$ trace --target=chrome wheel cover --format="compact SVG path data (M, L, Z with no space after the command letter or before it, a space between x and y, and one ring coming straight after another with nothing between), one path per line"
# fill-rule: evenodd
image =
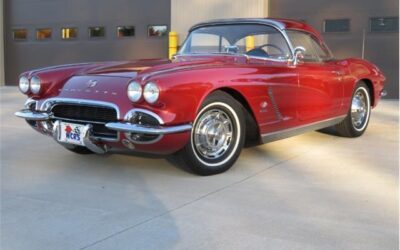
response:
M357 129L362 129L367 121L368 114L369 110L369 100L366 92L365 89L358 89L354 95L352 100L351 111L351 117L353 126Z
M230 117L227 113L220 109L211 109L202 114L195 125L193 137L194 143L195 148L199 155L207 159L217 159L226 153L229 149L232 143L233 139L233 135L234 129L232 121Z

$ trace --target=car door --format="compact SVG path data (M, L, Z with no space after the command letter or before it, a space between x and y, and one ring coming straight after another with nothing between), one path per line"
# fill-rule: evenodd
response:
M253 101L259 112L257 116L262 135L269 133L294 127L298 124L296 109L297 105L298 75L294 68L288 67L288 61L291 55L291 50L282 33L274 28L266 26L260 26L263 28L258 33L242 39L236 42L236 44L241 52L246 54L247 60L247 67L254 69L254 73L246 75L253 84L257 83L257 98ZM251 39L251 43L247 42Z
M298 74L299 86L297 100L298 106L297 108L298 118L301 123L310 123L335 117L340 111L343 95L343 76L345 73L341 67L333 61L331 54L324 44L311 34L301 31L292 30L287 32L290 39L294 47L300 46L306 49L302 59L295 67Z

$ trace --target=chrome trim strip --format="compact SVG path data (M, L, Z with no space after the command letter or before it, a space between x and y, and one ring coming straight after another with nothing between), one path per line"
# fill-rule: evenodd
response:
M126 132L143 134L160 135L168 134L185 132L191 130L193 125L189 124L174 126L170 126L166 127L160 126L147 126L135 124L117 122L113 122L111 123L107 123L105 126L109 129L110 129L122 132Z
M59 142L60 137L61 125L60 121L55 121L53 125L53 139L58 142Z
M92 126L91 124L87 124L84 128L84 134L83 143L88 149L97 154L105 154L107 151L107 146L103 144L104 145L101 145L97 144L97 143L92 136Z
M67 118L59 117L52 115L51 114L50 119L60 120L74 123L75 122L85 123L98 124L105 124L108 122L100 122L87 120L83 120Z
M271 142L301 134L306 132L320 129L335 125L343 120L346 116L347 115L344 115L340 116L309 124L292 128L289 128L284 130L268 133L261 135L262 142L265 143Z
M277 59L273 58L263 57L256 56L246 55L249 59L250 58L261 60L267 61L282 62L288 62L292 59L291 58L287 59Z
M139 108L135 108L127 112L124 119L125 119L125 121L129 122L133 115L137 112L139 112L147 114L153 117L158 121L160 125L163 125L164 123L163 119L159 116L153 112L143 109ZM155 140L145 141L136 141L131 138L131 132L125 132L124 134L128 141L135 144L153 144L161 140L164 137L161 134L154 139Z
M30 105L33 103L35 103L35 109L37 105L37 101L31 98L29 98L25 101L24 106L25 108L29 109Z
M195 56L193 57L199 56L197 57L206 56L242 56L249 60L250 58L263 60L267 61L282 62L289 62L293 59L292 58L284 59L277 59L273 58L261 57L244 54L237 54L219 53L198 53L196 54L176 54L175 57L190 57ZM190 68L186 68L184 69L189 69L196 66L192 66Z
M287 34L286 29L283 29L279 31L281 32L281 33L284 37L288 45L291 52L291 58L288 59L289 63L290 62L294 61L294 48L292 43Z
M130 137L131 133L124 133L126 138L127 138L127 140L136 145L144 145L153 144L161 140L164 136L165 135L158 135L154 140L144 141L136 141L134 140Z
M232 18L230 19L220 19L212 20L196 24L189 29L189 32L202 27L211 26L223 25L240 24L258 24L269 25L281 30L285 29L285 25L281 22L275 20L259 18L247 18L249 19L243 18Z
M294 59L294 48L287 34L284 24L274 20L262 19L252 19L248 20L238 19L229 19L224 22L224 20L218 20L211 22L207 22L198 24L192 27L189 31L189 33L183 44L185 44L190 35L190 33L196 29L203 27L210 26L224 25L233 24L259 24L273 27L280 33L281 33L285 40L289 48L291 54L289 58L283 60L267 58L250 56L243 54L238 55L244 55L251 58L263 59L268 60L282 62L286 62L293 63ZM185 56L185 54L181 54L181 49L185 47L183 45L175 56ZM192 54L186 54L186 56L192 56ZM216 54L210 53L212 56ZM225 53L221 55L226 55Z
M138 108L134 108L134 109L129 110L126 114L124 118L124 120L129 122L132 117L133 114L137 112L139 112L147 114L155 118L161 124L159 125L163 125L164 123L163 119L159 116L153 112L150 111L145 109Z
M198 57L204 56L235 56L233 57L242 56L248 58L249 58L249 56L245 54L241 54L227 53L223 52L219 53L214 53L208 52L210 53L205 52L204 53L200 53L186 54L175 54L175 57L183 56L194 56L192 57L200 56ZM192 67L196 67L194 66L190 66L190 68Z
M275 114L278 120L283 120L283 117L276 102L272 89L272 87L269 87L268 91L268 95L272 103L272 106Z
M64 103L65 104L74 104L83 105L104 107L105 106L115 109L117 113L117 120L121 119L119 107L113 103L101 101L96 101L85 99L65 98L49 98L42 103L40 109L42 111L49 111L56 104Z

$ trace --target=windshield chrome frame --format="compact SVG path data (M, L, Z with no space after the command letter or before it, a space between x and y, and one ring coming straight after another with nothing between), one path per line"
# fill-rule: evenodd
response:
M300 32L306 34L310 36L319 43L320 46L326 49L330 57L329 59L324 60L320 58L321 60L321 62L331 61L336 59L333 53L329 47L327 45L325 41L321 40L313 34L311 32L304 30L295 28L285 29L285 34L287 35L289 42L290 40L288 36L286 31L291 31Z
M281 62L294 62L294 49L292 44L287 34L285 29L281 23L273 21L268 22L262 21L252 20L250 21L224 22L218 22L218 21L210 23L204 23L193 26L189 31L187 36L182 44L186 44L192 32L200 28L216 26L227 25L255 24L268 26L278 31L282 35L286 42L289 48L290 54L287 59L281 59L262 57L248 55L244 54L224 53L225 52L217 53L202 53L186 54L180 53L184 47L183 45L175 56L201 56L214 55L212 56L219 55L226 56L233 55L233 56L237 55L244 56L249 59L250 58L272 61Z

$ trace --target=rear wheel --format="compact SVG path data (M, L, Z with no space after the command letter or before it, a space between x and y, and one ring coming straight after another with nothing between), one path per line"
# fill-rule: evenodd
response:
M360 81L357 85L354 91L352 98L351 106L345 119L340 123L335 126L336 129L339 135L346 137L358 137L362 135L365 131L368 125L371 111L371 102L370 97L369 90L366 84Z
M243 146L245 133L245 120L242 105L229 95L220 91L216 91L207 98L202 105L193 125L190 140L186 146L179 152L179 154L186 166L195 173L201 175L211 175L220 173L226 171L234 164L238 157Z

